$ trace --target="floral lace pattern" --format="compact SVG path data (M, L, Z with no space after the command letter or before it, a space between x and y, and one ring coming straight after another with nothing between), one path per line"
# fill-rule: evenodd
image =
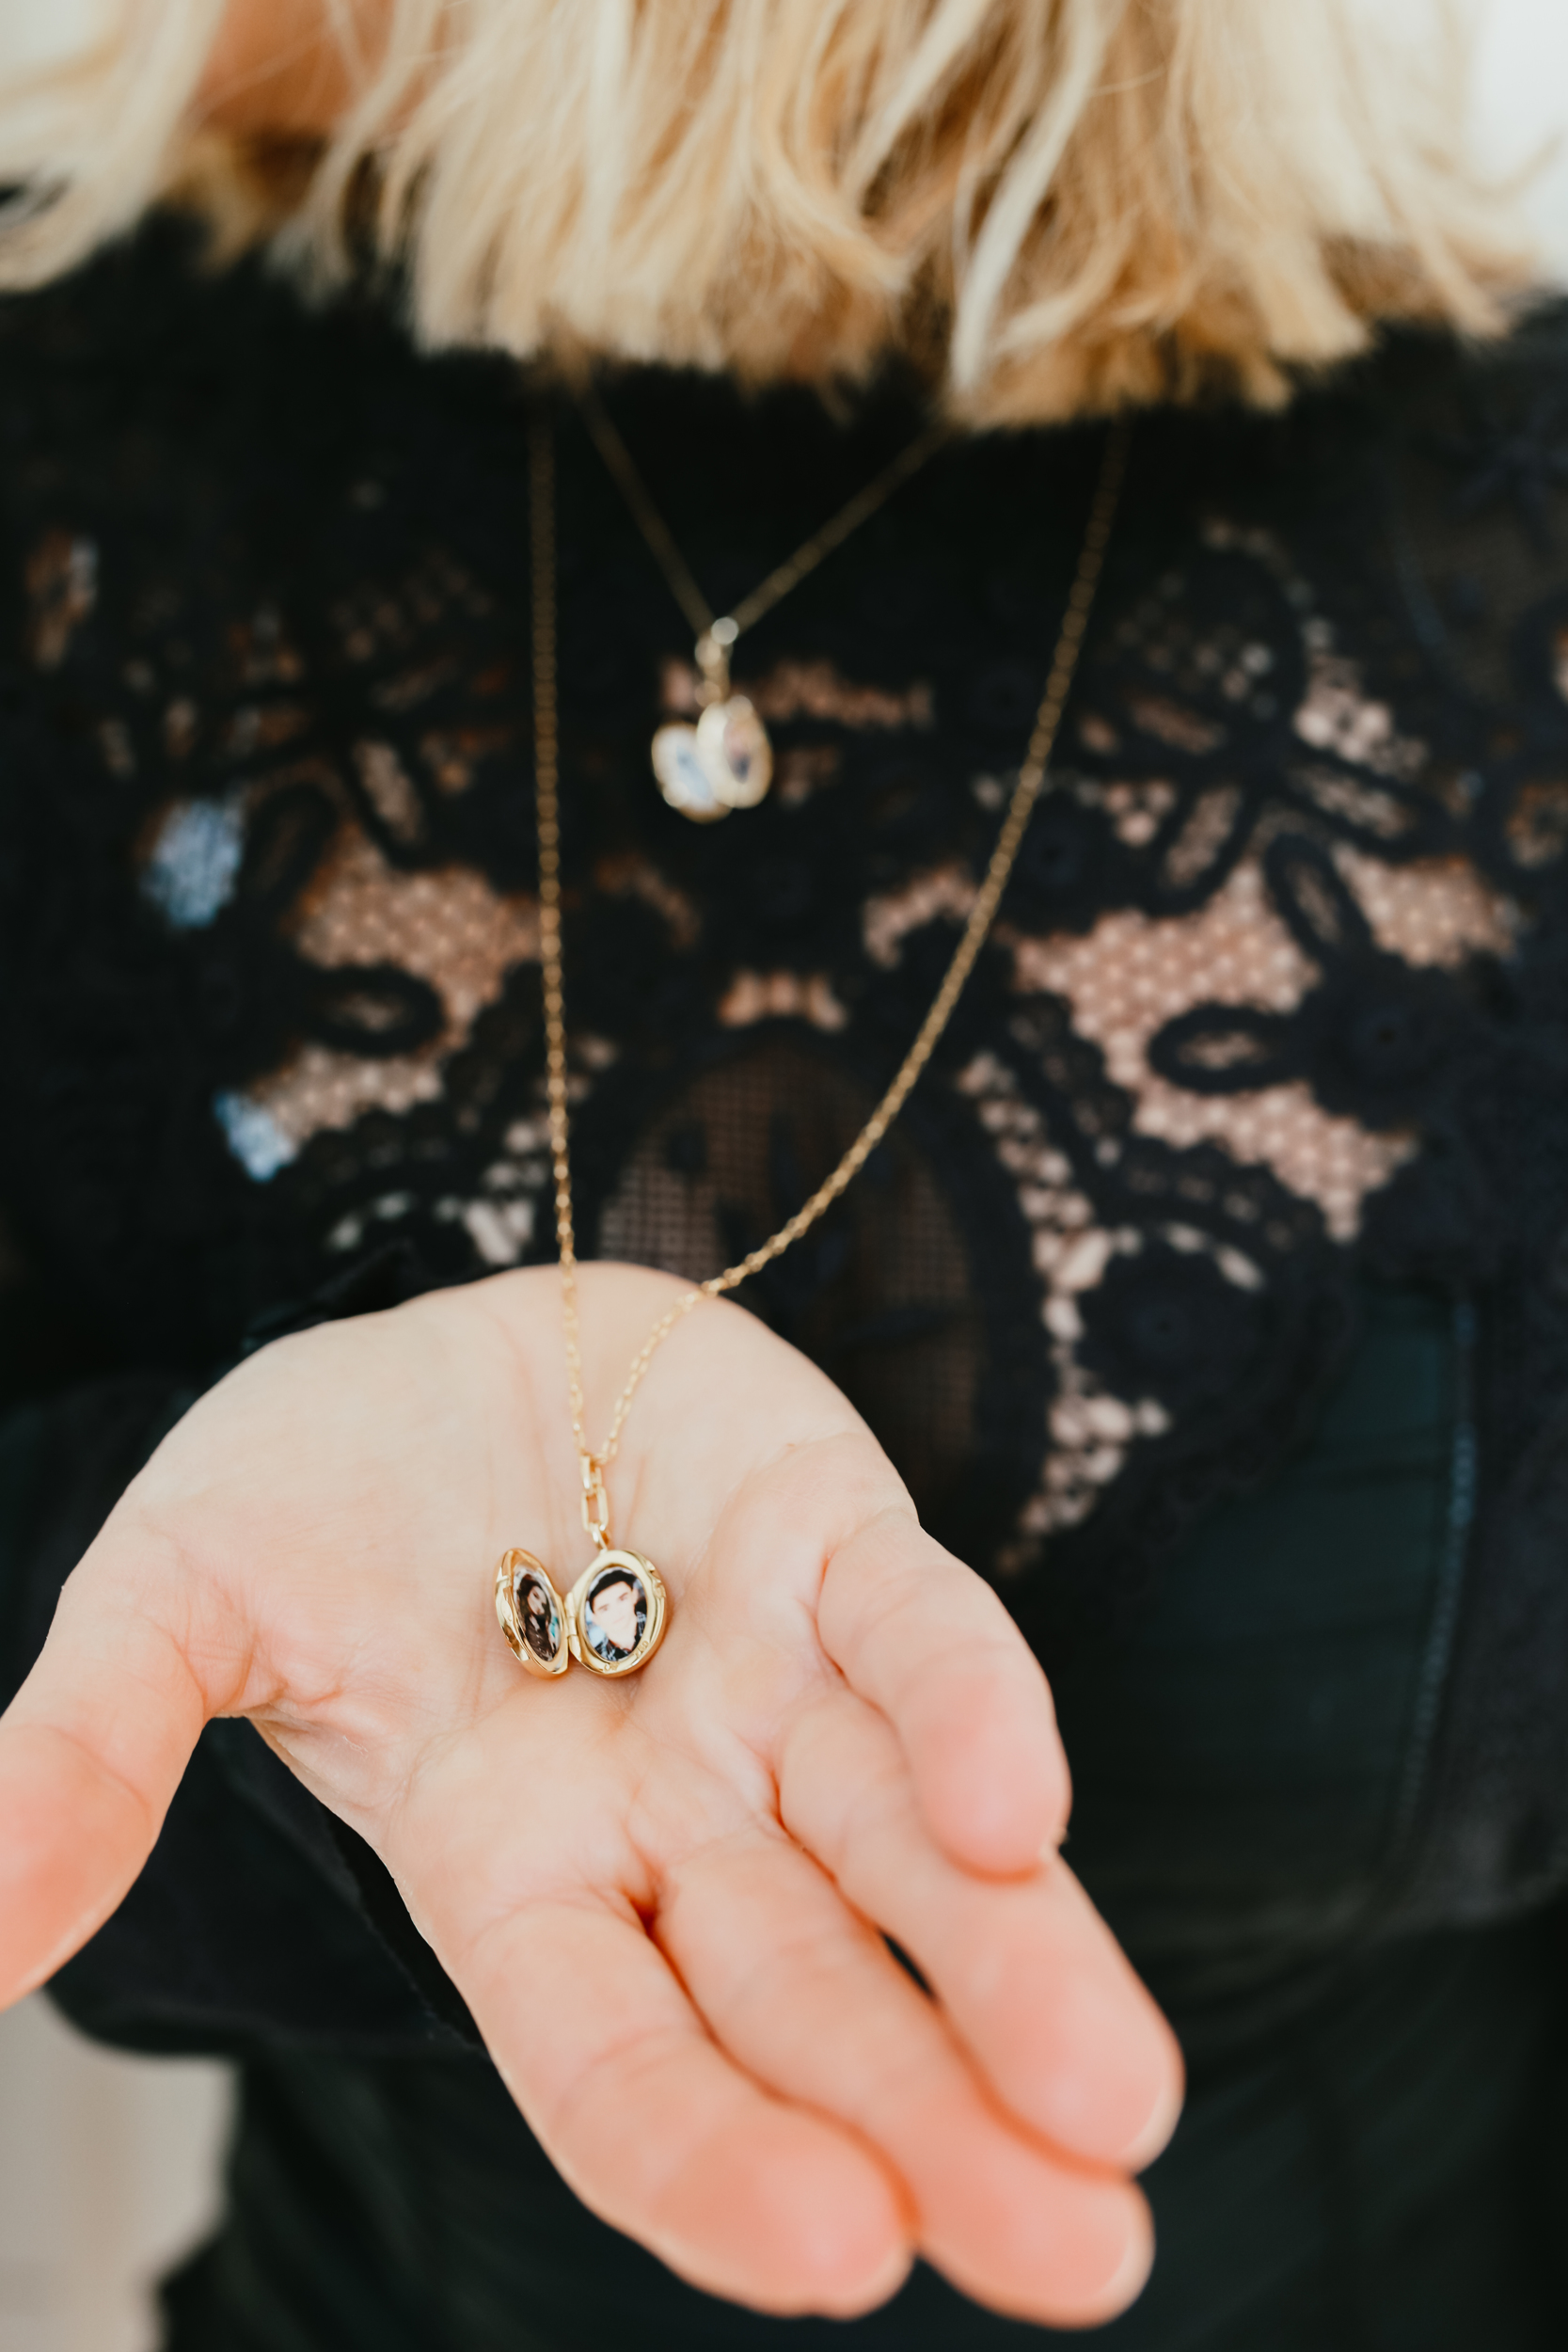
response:
M1349 1342L1360 1279L1436 1281L1493 1297L1518 1343L1498 1361L1497 1486L1568 1393L1568 1308L1529 1274L1568 1247L1568 1152L1559 1153L1568 983L1556 913L1568 863L1568 598L1554 556L1560 469L1533 468L1526 531L1479 438L1550 420L1563 362L1549 324L1490 365L1483 401L1457 358L1401 357L1281 422L1148 422L1060 757L996 930L930 1077L846 1202L746 1295L829 1369L881 1433L936 1530L1005 1581L1132 1582L1214 1498L1260 1478L1298 1437ZM193 290L154 257L8 311L0 411L10 458L4 792L6 1195L26 1251L120 1349L200 1363L235 1346L249 1323L393 1238L442 1281L549 1254L529 752L523 418L509 371L489 362L418 362L372 318L308 319L277 289ZM590 1248L705 1276L787 1216L852 1135L919 1022L972 895L1030 718L1094 463L1090 432L982 442L951 453L759 629L748 680L779 744L778 787L764 808L698 830L662 807L646 767L651 726L692 698L681 627L568 408L561 423L566 864L580 1227ZM840 430L801 396L744 406L722 389L648 376L615 391L625 427L716 596L742 588L907 429L892 397Z

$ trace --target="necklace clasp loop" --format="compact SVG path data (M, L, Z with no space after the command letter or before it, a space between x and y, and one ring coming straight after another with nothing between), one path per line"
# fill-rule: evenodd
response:
M581 1457L580 1470L582 1491L580 1503L583 1526L602 1550L610 1549L610 1508L604 1480L604 1468L598 1457L586 1454Z
M695 648L695 659L702 675L702 683L698 690L698 700L703 707L726 701L730 693L730 651L738 634L736 625L727 615L714 622L698 640Z

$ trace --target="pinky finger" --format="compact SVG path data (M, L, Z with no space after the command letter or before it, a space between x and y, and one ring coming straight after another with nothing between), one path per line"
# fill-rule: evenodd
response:
M1045 1677L995 1593L904 1515L886 1512L862 1525L830 1561L818 1608L823 1643L851 1686L894 1724L912 1778L927 1825L949 1857L971 1871L1007 1876L1029 1872L1062 1836L1070 1803L1069 1778Z

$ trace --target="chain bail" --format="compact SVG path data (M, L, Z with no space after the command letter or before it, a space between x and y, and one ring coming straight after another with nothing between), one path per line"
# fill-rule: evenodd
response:
M604 1466L599 1457L585 1453L580 1459L581 1494L580 1502L582 1520L586 1531L603 1551L610 1549L610 1507L604 1481Z
M727 701L730 694L730 652L740 631L731 616L725 615L716 619L698 640L695 648L695 659L703 678L696 694L699 704L705 707L712 703Z

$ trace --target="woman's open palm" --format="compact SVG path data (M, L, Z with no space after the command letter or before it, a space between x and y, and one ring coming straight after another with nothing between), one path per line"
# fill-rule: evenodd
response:
M777 2312L855 2312L888 2295L918 2251L973 2296L1015 2313L1069 2323L1109 2314L1134 2292L1148 2262L1148 2217L1126 2174L1155 2153L1176 2111L1179 2072L1171 2038L1057 1853L1069 1790L1043 1677L992 1594L921 1532L905 1490L866 1428L827 1378L738 1308L707 1304L674 1331L640 1392L610 1482L616 1536L656 1561L673 1603L666 1643L642 1675L610 1684L577 1668L552 1683L524 1676L503 1644L491 1601L495 1561L512 1544L540 1554L563 1590L591 1558L566 1413L555 1270L504 1276L275 1343L220 1384L169 1435L68 1583L44 1653L0 1727L0 2003L44 1978L108 1915L143 1864L204 1720L240 1713L384 1859L546 2152L587 2202L701 2286ZM643 1270L584 1268L585 1338L595 1426L638 1344L675 1288Z

